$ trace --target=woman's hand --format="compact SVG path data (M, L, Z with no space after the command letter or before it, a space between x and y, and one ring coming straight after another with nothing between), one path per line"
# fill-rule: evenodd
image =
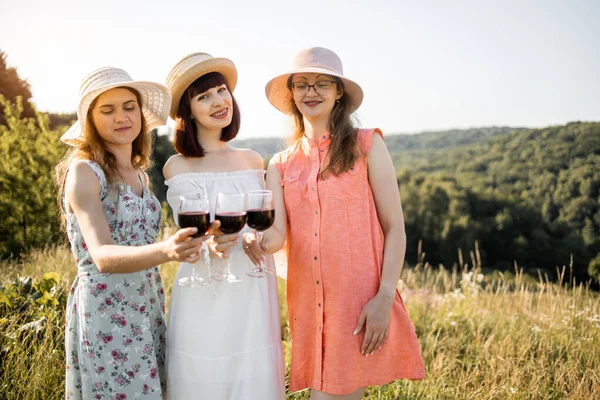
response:
M240 236L239 233L231 234L225 234L218 229L220 226L220 221L214 221L209 228L208 233L212 235L207 242L210 249L212 253L216 255L220 258L225 259L229 257L229 253L231 248L237 244Z
M199 230L196 228L185 228L179 230L169 238L163 242L163 252L169 260L182 262L193 263L197 262L200 258L200 251L202 244L208 237L204 236L196 238L192 237Z
M387 337L388 330L392 306L395 294L391 295L379 293L366 304L361 313L355 330L354 335L358 334L365 327L365 334L361 348L361 353L367 357L371 355L383 345Z
M252 262L252 263L258 267L260 267L261 263L264 259L265 255L264 235L262 236L263 240L259 243L258 237L255 232L246 232L243 237L243 247L244 251Z

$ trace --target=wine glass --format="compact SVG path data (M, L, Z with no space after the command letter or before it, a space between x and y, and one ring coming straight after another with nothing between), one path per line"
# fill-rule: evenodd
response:
M186 195L180 197L178 215L178 224L180 228L196 227L199 230L191 237L199 237L203 236L210 226L210 212L209 201L204 192L197 192L197 193ZM179 286L186 286L195 287L210 284L210 280L200 276L200 272L197 267L199 262L193 264L191 276L178 279Z
M219 220L221 224L219 229L226 234L232 234L241 231L246 222L245 195L236 193L218 193L215 212L215 220ZM213 276L213 279L228 282L228 283L241 282L241 279L234 275L231 270L230 258L227 258L227 266L218 274Z
M258 242L262 244L263 232L273 225L275 216L273 193L271 190L256 190L247 192L246 197L247 223L249 227L255 230ZM264 277L266 273L274 275L275 270L265 267L262 260L258 266L245 273L249 276L254 277Z

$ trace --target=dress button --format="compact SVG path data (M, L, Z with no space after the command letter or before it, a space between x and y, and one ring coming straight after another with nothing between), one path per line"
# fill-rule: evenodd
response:
M317 260L318 259L317 256L314 256L314 260Z
M318 281L317 279L316 284L319 284L319 280Z
M321 307L321 303L318 303L318 307Z
M317 209L315 212L318 216L319 213Z
M313 235L317 236L319 235L315 232L315 234Z

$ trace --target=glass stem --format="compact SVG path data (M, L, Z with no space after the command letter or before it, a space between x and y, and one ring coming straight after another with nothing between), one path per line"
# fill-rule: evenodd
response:
M263 234L263 232L261 231L256 231L256 234L259 246L262 248ZM261 259L259 262L259 264L258 269L261 270L264 268L264 262L262 258Z

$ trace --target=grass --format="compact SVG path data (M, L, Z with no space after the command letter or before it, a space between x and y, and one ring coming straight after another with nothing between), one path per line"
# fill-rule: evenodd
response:
M400 289L420 341L428 379L414 382L402 381L367 389L366 399L600 399L600 297L585 285L564 282L552 283L542 277L534 279L521 273L481 275L479 264L474 257L471 268L449 270L442 267L434 268L425 263L403 270ZM32 252L20 262L3 262L0 266L0 358L0 397L7 399L64 399L64 306L67 293L75 273L75 266L70 251L62 246ZM282 336L288 364L290 344L285 305L285 281L279 280L279 291L281 308ZM178 267L174 262L160 266L168 296ZM308 391L288 394L287 399L308 399ZM32 288L27 296L27 285ZM30 281L18 278L31 277Z

